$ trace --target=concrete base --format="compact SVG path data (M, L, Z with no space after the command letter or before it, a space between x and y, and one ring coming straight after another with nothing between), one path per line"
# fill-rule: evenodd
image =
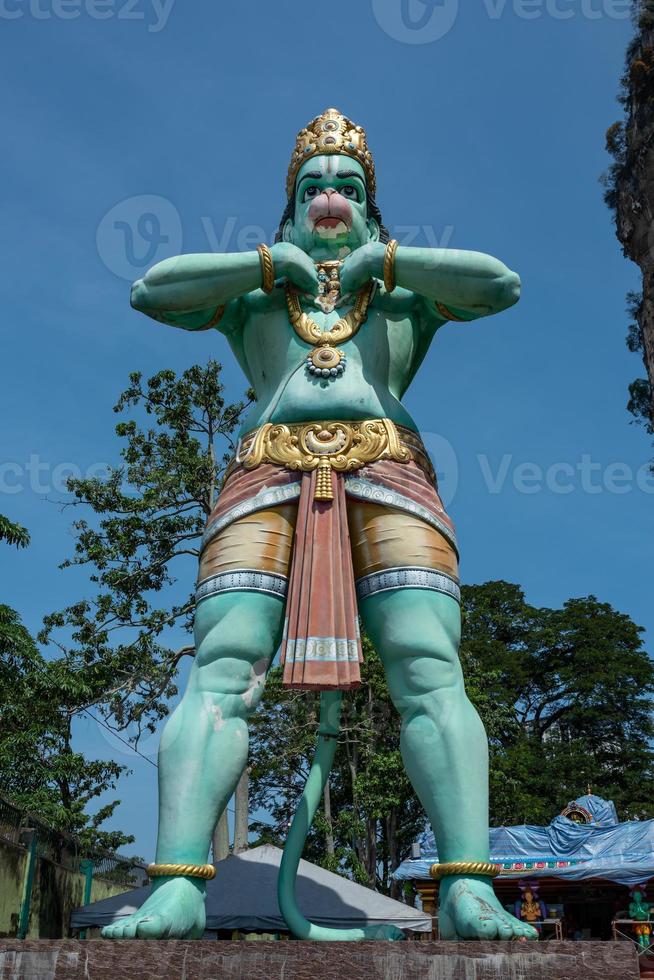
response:
M559 980L638 980L639 970L635 948L629 942L457 943L439 942L367 943L243 942L126 941L122 942L60 940L24 941L0 940L0 980L159 980L216 980L223 977L235 980L383 980Z

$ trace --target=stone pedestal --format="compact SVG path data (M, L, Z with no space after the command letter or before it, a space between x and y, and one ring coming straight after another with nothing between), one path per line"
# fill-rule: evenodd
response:
M0 980L138 980L220 980L332 980L499 980L638 980L639 970L635 948L628 942L459 943L437 942L376 943L235 942L207 941L122 942L94 941L0 941Z

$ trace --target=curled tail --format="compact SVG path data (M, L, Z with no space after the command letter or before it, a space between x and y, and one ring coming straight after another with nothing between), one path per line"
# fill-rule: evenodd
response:
M282 858L278 880L278 903L283 916L292 933L299 939L317 941L404 940L404 933L394 925L389 924L350 929L337 929L321 927L310 922L303 916L297 905L295 895L295 882L299 863L310 827L321 798L334 759L339 731L342 696L340 691L321 693L320 719L317 749L305 787L289 831Z

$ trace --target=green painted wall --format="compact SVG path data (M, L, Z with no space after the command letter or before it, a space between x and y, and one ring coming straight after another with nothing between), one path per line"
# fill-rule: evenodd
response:
M38 857L30 910L28 939L64 938L69 935L69 919L71 910L82 904L84 892L84 875L61 866L43 857ZM0 938L16 937L27 859L26 849L0 837ZM123 893L130 888L100 879L93 879L91 902Z
M27 862L27 854L24 848L10 842L0 839L0 938L15 937L17 934L24 879Z

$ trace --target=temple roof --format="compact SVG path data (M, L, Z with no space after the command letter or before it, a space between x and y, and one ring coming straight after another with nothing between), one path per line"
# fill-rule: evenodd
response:
M613 802L593 795L585 795L570 803L548 826L522 825L494 828L489 830L490 856L492 861L503 865L503 876L518 878L556 877L572 880L600 878L626 885L642 883L654 876L654 820L619 822ZM421 858L403 861L394 874L395 879L429 879L429 868L438 858L433 832L426 830L420 838Z

